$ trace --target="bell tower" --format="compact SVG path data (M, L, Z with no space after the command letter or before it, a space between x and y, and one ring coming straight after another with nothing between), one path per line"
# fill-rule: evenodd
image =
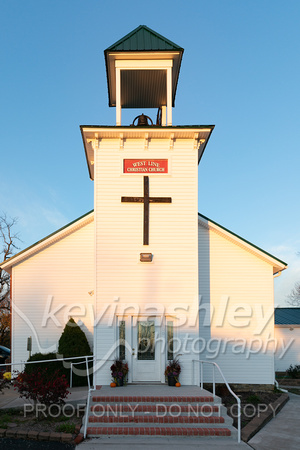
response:
M95 263L95 325L94 329L95 383L104 385L111 383L110 372L111 360L118 358L125 359L129 366L128 382L165 382L164 372L167 359L175 358L183 350L172 345L173 339L177 342L187 334L194 339L199 337L198 305L198 164L214 127L210 125L194 125L172 126L172 114L183 52L182 48L145 26L140 26L105 50L109 105L116 108L116 125L80 126L90 175L94 183ZM122 123L122 108L158 108L158 117L154 124L143 114L136 117L131 125ZM181 384L192 384L192 360L196 358L189 344L180 358L184 368L181 378Z
M130 33L105 50L105 54L109 99L109 106L116 107L116 125L121 127L121 116L122 108L161 108L161 126L172 126L172 109L174 105L179 73L183 52L182 48L142 24Z

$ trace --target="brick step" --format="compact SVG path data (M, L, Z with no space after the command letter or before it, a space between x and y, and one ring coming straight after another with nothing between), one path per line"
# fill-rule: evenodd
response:
M160 436L231 436L231 432L228 428L204 427L144 427L130 427L115 426L111 427L87 427L87 433L89 437L93 436L102 435L137 435Z
M175 409L174 405L166 405L138 404L134 405L122 404L105 404L97 405L98 404L91 406L91 412L109 412L113 414L121 413L126 412L133 414L140 412L150 412L163 413L170 412L174 414L187 413L195 414L208 413L219 412L219 406L215 405L196 404L194 405L175 405L176 407Z
M107 416L98 417L96 416L89 416L89 422L92 423L149 423L162 423L175 424L180 423L184 424L201 423L210 423L221 424L225 423L225 418L216 416L211 416L207 417L203 416L196 417L192 416L178 416L180 417L165 416L161 417L157 416L144 416L140 415L136 416L129 415L131 416L119 416L121 417Z
M210 403L214 402L214 398L211 396L99 396L92 396L92 402L110 403L114 403L116 402L120 403L124 402L143 403L149 403L147 402L154 403L160 402L167 403Z

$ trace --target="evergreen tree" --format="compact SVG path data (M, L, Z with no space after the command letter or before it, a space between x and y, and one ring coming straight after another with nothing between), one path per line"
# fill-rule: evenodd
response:
M58 353L65 358L73 357L91 355L90 347L85 334L81 329L76 323L73 318L70 318L64 329L64 330L59 340Z

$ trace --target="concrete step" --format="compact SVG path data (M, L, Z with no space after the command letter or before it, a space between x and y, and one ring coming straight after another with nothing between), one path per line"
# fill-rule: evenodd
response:
M105 396L93 395L91 401L97 403L132 403L156 403L160 402L165 403L189 403L187 404L196 403L213 403L214 401L213 396L117 396Z
M113 426L111 427L88 427L87 430L88 437L92 437L102 435L122 435L126 436L131 435L164 436L208 436L212 437L225 436L231 437L231 430L227 428L207 427L179 427L181 426L173 427L167 426L161 427L148 427L131 427Z
M93 412L98 412L102 413L107 412L113 414L122 413L127 412L133 414L140 412L169 413L174 414L188 413L196 415L203 414L218 413L220 409L220 405L195 404L193 405L180 405L149 404L116 404L113 403L109 404L96 404L91 406L90 411Z
M203 423L210 424L212 423L217 424L221 424L225 423L224 417L214 416L205 417L205 416L194 417L188 416L177 416L179 417L165 416L161 417L157 416L145 416L140 415L136 416L123 416L119 417L109 416L104 416L100 417L94 416L89 416L89 423L97 423L101 424L108 423L161 423L176 424L180 423L184 424Z

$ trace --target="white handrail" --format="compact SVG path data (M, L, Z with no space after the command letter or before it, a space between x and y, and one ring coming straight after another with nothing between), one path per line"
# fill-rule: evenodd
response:
M70 370L70 388L72 388L73 374L73 366L80 364L83 364L83 361L79 361L81 362L71 363ZM88 357L83 357L81 358L86 358L86 366L87 370L88 386L90 388L89 371L89 369L87 363L87 359L91 357L93 362L95 359L95 357L90 356Z
M70 360L85 359L85 361L81 361L76 363L71 363L70 368L70 386L72 389L72 379L73 365L81 364L85 362L87 372L88 386L90 390L90 382L88 370L88 359L94 361L95 357L92 355L86 355L84 356L74 357L64 358L54 359L35 361L21 361L17 363L9 363L5 364L5 363L0 365L0 369L3 366L10 366L12 369L12 365L13 366L32 364L38 364L50 362L66 361Z
M279 388L279 384L277 380L275 378L274 383L277 389L285 393L288 393L288 390L284 389L280 387Z
M233 392L226 380L221 369L218 365L217 363L209 361L201 360L193 360L193 376L194 374L194 363L197 362L201 364L200 367L201 368L200 373L200 385L202 390L203 388L203 364L211 364L213 367L213 394L215 397L215 367L217 368L227 388L231 394L235 397L237 401L238 411L238 443L242 442L241 441L241 401L239 397Z
M90 388L88 392L87 403L85 414L84 431L84 439L86 439L87 430L88 418L89 414L90 402L91 392L97 390L94 388Z
M35 361L25 361L27 362L22 361L17 363L8 363L0 364L0 367L5 366L11 366L27 364L39 364L47 362L51 362L64 361L77 359L88 358L94 358L94 356L92 355L83 355L85 356L74 357L62 358L58 359L54 359Z

